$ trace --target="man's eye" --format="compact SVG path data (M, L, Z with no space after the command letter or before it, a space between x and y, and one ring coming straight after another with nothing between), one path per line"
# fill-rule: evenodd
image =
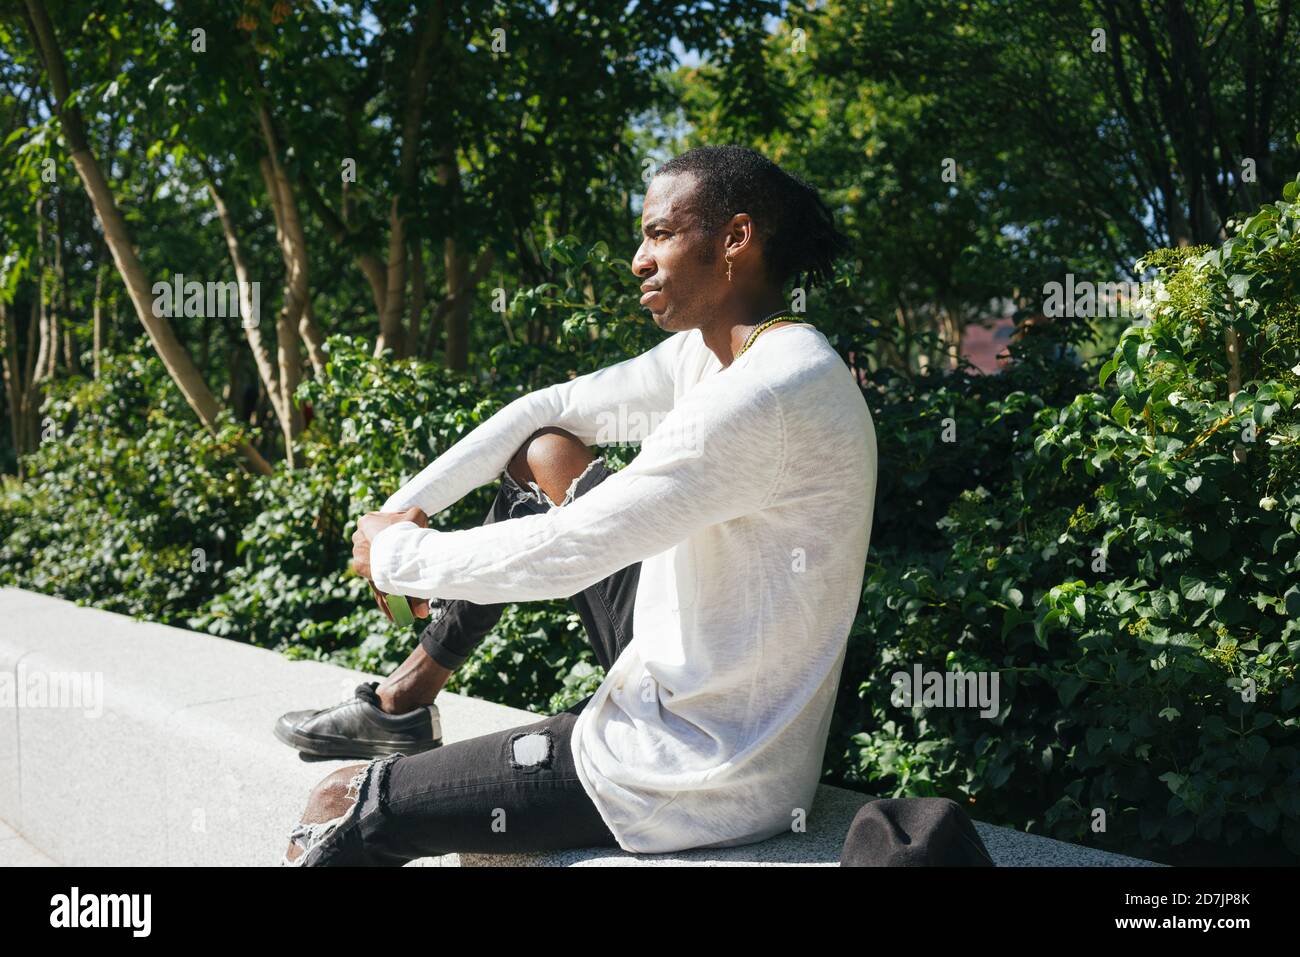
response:
M667 231L658 230L653 234L655 238L659 238L661 236L666 236L670 235Z

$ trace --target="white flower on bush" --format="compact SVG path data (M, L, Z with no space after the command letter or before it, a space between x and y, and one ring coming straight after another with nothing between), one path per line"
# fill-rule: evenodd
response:
M1277 504L1276 499L1271 496L1266 496L1260 500L1259 507L1264 510L1269 511L1273 510Z
M1174 391L1168 394L1168 399L1170 405L1176 406L1185 398L1179 391Z

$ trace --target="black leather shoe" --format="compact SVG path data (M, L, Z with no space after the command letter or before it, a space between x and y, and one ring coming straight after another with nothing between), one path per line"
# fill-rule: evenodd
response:
M324 709L289 712L281 716L275 727L275 734L282 741L310 756L372 758L398 753L408 755L420 753L443 745L438 707L434 703L399 715L388 714L381 709L375 691L378 681L359 685L353 698Z

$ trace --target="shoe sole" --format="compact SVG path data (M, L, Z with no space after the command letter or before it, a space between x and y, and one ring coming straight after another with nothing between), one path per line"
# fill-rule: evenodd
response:
M422 753L443 746L442 738L426 742L382 742L319 736L277 724L273 730L278 739L305 754L316 757L340 757L373 758L398 753L409 756Z

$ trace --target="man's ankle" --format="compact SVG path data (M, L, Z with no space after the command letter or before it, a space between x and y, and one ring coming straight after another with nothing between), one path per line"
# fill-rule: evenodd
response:
M388 714L403 714L433 703L437 695L420 694L398 687L385 688L382 684L375 690L381 710Z
M402 714L434 703L435 698L450 678L452 670L436 662L419 645L403 664L380 683L376 690L382 711L391 714Z

